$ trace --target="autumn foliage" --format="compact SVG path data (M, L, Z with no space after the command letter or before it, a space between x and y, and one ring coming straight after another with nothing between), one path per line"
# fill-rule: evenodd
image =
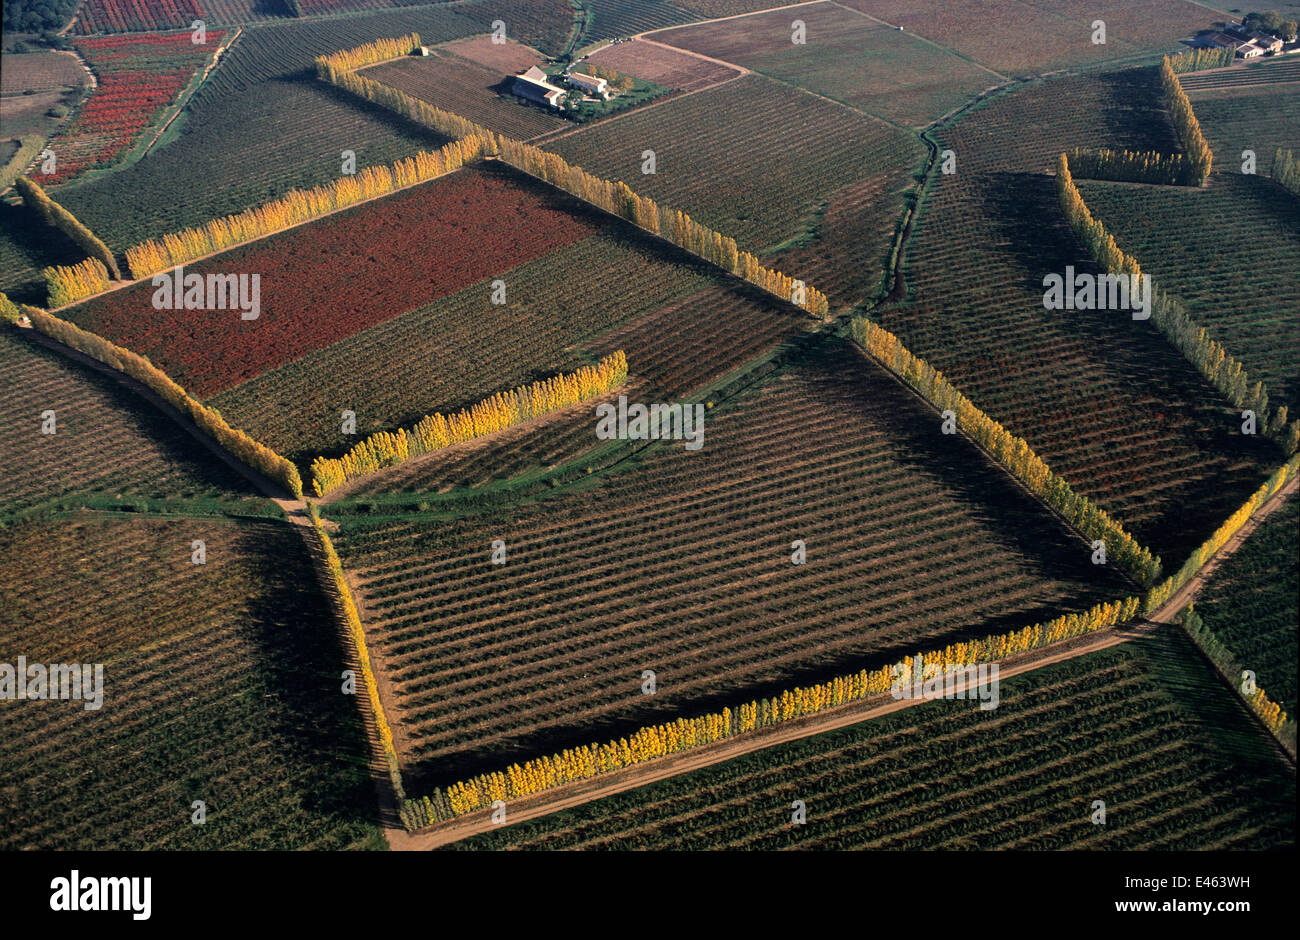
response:
M315 61L318 76L332 82L337 75L387 60L411 54L421 45L418 33L413 32L404 36L392 38L383 38L352 48L338 51L329 55L317 57Z
M376 680L371 663L363 627L340 560L330 538L321 525L319 513L315 505L310 505L310 518L323 550L326 564L349 635L356 651L372 713L393 785L399 799L405 799L400 770L391 730L380 699Z
M604 180L568 163L560 156L498 134L453 113L439 109L400 90L354 73L347 64L355 60L365 65L382 59L371 58L378 53L367 46L316 59L318 76L373 103L396 112L417 123L453 137L476 137L485 141L485 154L498 156L504 162L669 241L817 317L828 317L829 305L824 294L798 280L763 266L752 254L738 250L735 240L697 223L684 213L659 206L652 198L640 196L624 183ZM404 48L406 40L385 40L387 51ZM406 53L392 52L383 59Z
M218 411L195 400L181 386L143 357L47 312L30 306L22 306L21 312L29 317L32 327L69 347L75 349L140 382L187 417L231 454L263 475L280 483L296 497L302 497L302 485L298 470L290 461L258 442L242 431L231 427Z
M57 228L65 234L91 257L99 260L114 280L121 280L121 275L113 255L104 242L70 212L57 202L50 198L43 188L24 176L18 176L14 181L15 188L27 206L33 209L49 224Z
M1245 523L1272 495L1282 489L1300 471L1300 456L1293 456L1279 468L1193 553L1178 572L1152 588L1144 598L1143 613L1150 613L1161 606L1186 583L1191 580L1200 569Z
M584 367L572 373L562 374L505 392L498 393L468 408L449 416L438 414L426 416L411 429L377 433L360 442L341 458L318 457L311 465L314 489L320 497L350 480L457 443L488 435L521 423L591 399L617 388L627 381L628 367L624 351L620 350L603 358L597 365Z
M212 221L203 226L165 235L161 240L149 240L126 250L126 257L132 276L139 279L243 242L259 238L360 202L443 175L480 158L487 152L488 142L471 136L453 141L436 151L422 152L389 166L375 166L308 190L293 190L277 200Z
M1214 49L1195 49L1167 58L1174 73L1184 73L1207 69L1226 67L1232 65L1235 57L1235 50L1231 47L1225 47Z
M795 304L815 316L826 317L829 308L826 297L818 290L784 274L762 266L752 254L739 250L734 239L701 225L685 213L660 206L652 199L639 195L624 183L602 179L570 164L559 155L504 137L498 137L500 160L606 211L616 215L752 283L783 301Z
M889 692L896 682L910 682L913 657L903 660L901 675L891 665L836 678L817 685L783 691L779 696L750 702L733 709L642 728L630 736L602 744L577 747L435 790L432 795L403 803L402 818L408 829L417 829L489 807L495 800L507 801L604 774ZM1101 604L1083 613L1062 616L1051 621L985 639L960 642L922 655L923 666L961 666L994 661L1131 620L1139 609L1139 598L1132 598Z
M1144 586L1153 583L1159 575L1161 564L1118 523L1084 496L1075 492L1067 481L1055 473L1032 449L1025 440L1012 434L973 404L938 371L906 349L896 336L864 317L854 320L851 329L852 337L874 358L912 387L940 411L952 411L960 428L1028 488L1089 539L1104 541L1109 556L1133 579Z
M88 258L78 264L67 266L53 266L45 268L42 272L46 285L48 298L47 302L50 307L56 309L108 290L110 283L108 272L103 264L97 258Z
M1195 323L1181 306L1162 293L1158 293L1152 305L1152 321L1174 347L1234 406L1255 412L1263 433L1273 438L1286 455L1294 453L1300 445L1300 420L1288 421L1287 405L1271 408L1268 393L1262 382L1251 382L1240 361L1233 357L1222 344L1210 338L1206 330ZM1071 169L1073 159L1062 152L1057 161L1056 180L1061 206L1074 232L1100 267L1109 274L1141 275L1141 268L1136 259L1121 250L1100 221L1093 217L1073 179Z
M1164 56L1160 69L1160 75L1163 89L1168 100L1172 121L1185 150L1190 166L1189 184L1198 186L1203 185L1210 174L1213 160L1213 154L1201 131L1190 101L1185 93L1168 56Z

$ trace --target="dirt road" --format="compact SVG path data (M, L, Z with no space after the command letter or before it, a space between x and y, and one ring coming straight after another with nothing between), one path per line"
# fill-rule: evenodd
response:
M871 720L920 703L918 699L895 700L886 694L771 727L510 802L507 807L508 823L527 821L749 754L766 748ZM1242 545L1264 520L1300 488L1300 478L1296 478L1271 497L1187 584L1142 622L1103 630L1060 644L1012 657L1000 663L999 680L1102 650L1172 627L1174 619L1221 563ZM434 849L492 829L491 812L486 809L417 833L389 829L386 833L391 849L414 851Z

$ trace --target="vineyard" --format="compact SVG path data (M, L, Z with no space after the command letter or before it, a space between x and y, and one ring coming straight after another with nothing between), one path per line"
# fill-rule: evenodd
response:
M489 3L475 3L458 7L457 12L478 25L474 32L491 33L493 22L500 20L506 24L506 38L537 48L546 55L554 56L564 52L575 31L575 6L568 0L493 0Z
M113 382L31 342L27 336L0 335L0 380L7 390L0 408L0 504L6 513L78 493L129 502L135 498L166 499L234 498L251 494L249 485L213 457L200 444L168 418L140 405L136 397ZM54 434L41 434L42 414L54 411Z
M690 92L713 86L740 76L739 71L720 64L704 60L673 49L636 40L630 42L607 46L589 55L589 61L593 64L652 82L677 91Z
M717 88L583 129L544 146L586 170L606 178L627 180L636 191L687 213L712 228L728 233L751 252L766 253L801 230L820 201L849 183L914 165L918 146L911 135L759 76L747 76ZM644 150L656 153L656 174L641 173ZM716 120L719 113L729 115L726 121Z
M778 746L535 821L520 822L454 845L456 850L977 850L1004 849L1066 850L1283 848L1294 839L1295 779L1263 749L1259 735L1184 641L1172 636L1094 654L1001 681L1001 703L995 711L983 712L967 702L931 702L844 729ZM806 825L791 825L794 800L805 802ZM1091 819L1096 798L1108 805L1104 827ZM1223 717L1223 727L1209 726L1207 716Z
M147 281L86 302L67 312L73 323L147 356L195 395L206 397L484 278L500 276L514 266L592 233L597 224L574 212L573 203L503 174L471 168L223 253L187 267L189 273L258 273L262 279L260 317L247 321L229 309L152 310L153 285ZM550 244L529 237L523 219L546 230ZM375 277L375 271L403 270L402 277Z
M1300 347L1300 326L1292 293L1293 273L1300 264L1300 204L1260 177L1228 171L1217 177L1213 187L1204 190L1127 186L1089 182L1080 186L1088 206L1114 236L1121 249L1136 257L1157 284L1186 307L1190 315L1242 361L1254 380L1263 380L1275 404L1287 404L1292 414L1300 414L1300 377L1296 376L1294 351Z
M1300 501L1293 497L1249 538L1242 549L1217 570L1195 600L1195 609L1206 627L1222 642L1242 666L1255 672L1257 684L1291 716L1297 714L1297 627L1300 622L1300 584L1296 564L1300 526Z
M26 562L0 570L6 662L21 653L34 662L103 663L103 705L92 711L73 701L42 701L0 710L0 844L4 849L338 849L380 846L361 723L352 699L339 693L342 646L297 534L284 525L82 514L0 530L0 553ZM191 563L191 541L205 541L206 564ZM191 823L194 800L206 803L206 824Z
M1300 84L1250 86L1215 91L1187 89L1204 133L1216 154L1220 155L1219 171L1234 175L1242 170L1243 151L1250 150L1256 154L1257 172L1269 172L1275 149L1295 147L1300 140ZM1192 76L1184 76L1184 84Z
M1086 0L982 0L978 3L953 3L948 0L843 0L843 4L954 50L1006 75L1023 76L1132 56L1145 51L1182 51L1178 41L1210 26L1214 14L1205 8L1182 0L1147 0L1139 5L1123 0ZM1107 25L1106 44L1092 43L1092 22L1101 18Z
M153 126L219 47L226 34L216 30L208 32L205 45L192 44L190 33L149 36L90 38L77 41L76 48L97 76L98 85L73 118L49 144L57 156L56 172L43 177L44 185L62 184L88 171L118 163L146 130Z
M337 542L363 611L372 652L393 685L399 754L417 779L459 777L464 771L608 737L661 718L691 713L917 648L1018 627L1123 594L1120 579L1089 564L1087 548L961 441L935 433L934 418L850 347L840 346L729 408L714 410L707 419L708 445L696 454L665 443L645 452L633 468L535 506L447 521L411 516L372 520L338 505L332 514L342 525ZM492 539L504 539L509 553L503 567L488 563ZM639 692L644 668L656 671L659 691L651 698ZM808 565L790 564L793 539L807 541ZM944 470L960 461L960 475Z
M1057 79L1001 96L942 132L939 144L959 154L957 176L935 178L905 259L910 302L879 314L880 323L943 373L990 416L1021 437L1080 493L1096 501L1173 570L1261 481L1275 458L1263 440L1239 435L1239 418L1149 322L1133 321L1127 311L1049 311L1043 305L1043 276L1074 264L1079 271L1095 271L1063 217L1049 170L1059 152L1077 146L1169 152L1176 150L1172 130L1159 110L1154 70L1136 69L1106 75Z
M519 139L525 139L572 125L563 118L514 97L503 86L508 73L491 69L434 48L428 58L404 58L365 69L359 74L392 87L444 110L450 111L494 131Z
M79 87L86 83L86 75L73 56L55 52L44 52L6 56L3 74L0 78L0 93L5 96L22 95L28 91L41 92L55 91L70 87ZM8 116L10 102L6 102L6 118Z
M491 36L475 36L470 38L457 40L437 46L437 51L451 54L474 63L500 76L521 72L532 66L541 64L545 57L535 49L512 40L501 43L494 42Z
M644 31L662 28L687 22L696 18L682 9L682 4L660 0L585 0L585 4L594 12L592 23L583 35L583 41L587 43L618 37L628 37Z
M759 294L722 285L714 272L621 226L612 225L587 238L500 273L506 284L506 304L492 305L488 279L379 324L212 398L213 404L295 459L335 452L352 442L340 435L338 413L346 407L356 412L359 435L411 423L427 412L457 410L496 391L574 367L620 348L625 349L637 376L668 394L683 394L800 329L800 320ZM401 349L403 354L377 364L375 349ZM673 334L691 338L691 345L669 345L663 341ZM436 476L412 487L440 487L445 481ZM472 358L457 354L461 349L477 350ZM588 425L583 444L593 443Z
M79 9L72 32L81 34L116 33L134 31L154 31L176 29L188 29L193 20L205 18L206 12L197 0L100 0L86 0Z
M1260 850L1295 846L1294 718L1300 710L1300 504L1297 471L1300 230L1300 55L1226 67L1234 52L1186 51L1230 13L1182 0L87 0L7 2L0 158L12 187L0 215L0 699L11 697L9 661L103 663L103 708L50 700L0 707L0 849L422 849L460 838L459 850ZM933 701L865 720L898 660L922 652L928 664L1004 663L997 705ZM621 92L608 107L589 102L567 119L511 95L511 76L533 66L590 72ZM1149 318L1111 302L1055 304L1045 287L1139 269L1155 279ZM49 143L58 173L32 163ZM1264 426L1243 434L1246 407Z
M1001 78L958 56L886 26L842 6L828 2L746 18L741 29L734 20L657 32L654 40L748 67L779 81L800 87L889 121L918 126L928 124L983 89L1001 83ZM805 23L805 43L792 43L792 17Z

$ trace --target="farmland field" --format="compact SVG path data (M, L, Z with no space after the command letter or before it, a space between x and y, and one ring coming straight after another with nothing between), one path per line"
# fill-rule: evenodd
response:
M510 268L319 350L214 397L212 403L280 451L306 464L312 456L348 447L356 440L340 436L339 413L344 408L355 411L359 434L411 424L427 413L454 411L499 391L574 368L621 348L628 354L631 372L655 390L682 395L793 333L809 322L794 311L750 290L733 290L712 271L620 224L592 219L602 226L581 240L564 245L560 226L549 226L546 253ZM506 305L491 304L491 280L499 277L506 282ZM665 346L665 338L681 334L691 347ZM375 350L401 350L377 363ZM422 484L437 488L443 481L439 475Z
M445 177L343 211L187 266L192 273L258 273L262 280L260 316L245 321L231 309L153 310L154 285L147 281L85 302L65 313L74 322L150 358L195 395L208 396L439 297L509 269L595 232L598 223L575 209L573 201L517 177L483 168L465 168ZM546 238L528 238L532 226Z
M501 43L494 42L491 36L475 36L465 39L459 39L439 45L438 50L466 59L500 75L522 72L531 66L543 64L545 56L537 50L518 42L511 40Z
M0 505L5 513L26 508L57 498L90 495L111 499L236 498L253 495L252 487L168 418L111 379L74 364L20 335L0 333L0 382L7 391L0 403ZM42 434L43 413L54 411L54 434Z
M639 40L609 45L589 55L589 62L679 91L694 91L734 79L741 74L738 70L693 56L677 50Z
M510 73L485 67L435 48L427 58L406 58L374 66L360 72L363 76L393 87L442 109L458 114L491 130L518 139L525 139L572 125L563 118L514 97L502 85Z
M86 0L78 10L72 32L81 34L116 33L131 31L151 31L188 28L193 20L205 18L206 12L196 0L105 0Z
M1226 89L1189 90L1188 92L1203 132L1216 157L1216 171L1225 174L1238 174L1241 170L1244 150L1255 152L1258 172L1270 171L1276 148L1300 150L1300 77L1296 85L1251 85Z
M802 230L820 202L849 183L914 165L921 145L907 132L759 76L747 76L717 88L586 128L546 145L572 163L606 178L627 180L634 189L735 238L742 248L763 255ZM642 174L643 150L656 152L656 174ZM716 120L717 113L728 114L728 121Z
M1118 0L1086 3L1060 0L982 0L978 3L953 3L948 0L842 0L843 4L949 48L980 63L1008 75L1025 76L1071 67L1089 66L1111 59L1126 58L1146 52L1178 52L1186 48L1177 41L1211 25L1219 15L1205 7L1180 0L1149 0L1141 4ZM1100 18L1107 24L1106 44L1093 44L1091 23Z
M1173 134L1159 109L1152 69L1138 69L1096 76L1058 79L1024 88L974 110L940 134L940 145L957 153L957 175L936 177L904 261L911 302L880 314L879 320L917 354L942 371L989 415L1022 437L1062 476L1112 514L1172 570L1259 484L1277 457L1263 441L1238 434L1239 417L1152 326L1120 313L1097 311L1061 313L1043 309L1043 277L1072 263L1079 271L1095 271L1065 221L1049 169L1058 151L1076 146L1175 151Z
M1096 653L1002 681L1000 707L984 713L968 702L930 702L844 729L779 746L534 821L516 823L451 846L454 850L916 850L1281 849L1294 841L1295 780L1181 637L1169 636ZM790 825L793 800L805 801L807 824ZM1095 798L1108 804L1105 826L1091 821Z
M23 205L0 200L0 290L17 302L44 305L47 293L39 272L46 266L60 264L75 264L86 256L71 240L40 218L39 214Z
M1296 669L1300 619L1300 500L1293 496L1255 531L1240 550L1215 571L1195 600L1195 608L1206 627L1222 641L1242 668L1255 671L1257 684L1292 717L1298 710Z
M693 454L676 444L650 447L626 470L589 478L591 484L537 503L452 519L415 516L370 519L339 504L330 513L342 528L336 540L361 603L371 646L395 691L390 706L404 762L417 780L457 778L467 771L618 734L655 719L694 713L966 636L1002 632L1123 595L1119 577L1088 562L1088 549L960 439L937 434L933 416L854 350L836 343L761 389L707 415L705 446ZM510 555L504 568L488 563L491 540L504 538ZM788 561L792 539L806 539L809 563L799 568ZM639 690L644 668L657 672L658 692L648 699Z
M0 78L0 94L6 96L22 94L25 90L42 91L54 91L70 86L82 86L86 80L86 75L74 56L57 52L40 52L6 56L3 74Z
M1300 269L1300 202L1261 176L1243 175L1230 168L1205 189L1127 185L1086 181L1079 186L1090 209L1106 226L1121 248L1136 257L1147 272L1240 360L1254 381L1263 380L1275 404L1287 404L1291 413L1300 414L1300 366L1295 355L1300 348L1300 312L1294 292L1295 272Z
M494 21L500 20L506 23L506 37L534 47L548 55L557 55L564 51L575 30L575 8L568 0L492 0L488 2L465 4L457 8L457 13L479 24L477 32L490 32Z
M782 82L802 88L885 119L913 126L922 126L950 111L983 89L1001 83L1003 78L933 45L887 27L843 6L829 2L798 7L797 13L783 10L735 21L684 27L655 33L654 40L747 67ZM792 15L805 24L805 43L792 43Z
M190 33L81 39L75 46L98 77L98 84L70 122L49 142L58 159L57 172L44 178L47 186L66 182L87 171L118 163L146 130L152 127L194 77L210 60L226 34L215 30L208 32L205 45L192 45Z
M103 664L103 707L87 710L81 702L53 700L7 703L0 717L0 846L6 849L338 849L380 846L363 730L352 699L338 691L343 654L329 608L316 586L301 539L286 525L186 519L128 519L115 514L79 514L9 527L0 534L0 552L28 563L0 569L2 660ZM196 538L206 542L207 563L191 563L191 543ZM191 823L194 800L206 803L206 824Z
M697 17L682 9L680 4L659 0L585 0L594 12L593 22L584 34L584 43L618 37L628 37L644 31L671 26L690 21Z

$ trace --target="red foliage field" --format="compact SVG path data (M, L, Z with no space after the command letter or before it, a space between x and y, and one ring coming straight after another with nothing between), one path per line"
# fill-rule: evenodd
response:
M170 105L219 46L225 34L216 30L207 32L205 44L193 45L189 32L166 35L102 37L77 41L76 48L97 76L98 85L83 106L51 144L57 158L56 173L40 179L46 185L62 183L89 170L117 163L141 134Z
M197 396L211 395L442 296L508 270L593 233L601 224L566 198L489 169L466 169L449 176L223 253L185 268L186 273L260 274L260 317L245 322L236 310L153 310L154 287L148 281L86 302L66 314L77 323L149 358ZM483 317L491 316L490 298L484 290Z

